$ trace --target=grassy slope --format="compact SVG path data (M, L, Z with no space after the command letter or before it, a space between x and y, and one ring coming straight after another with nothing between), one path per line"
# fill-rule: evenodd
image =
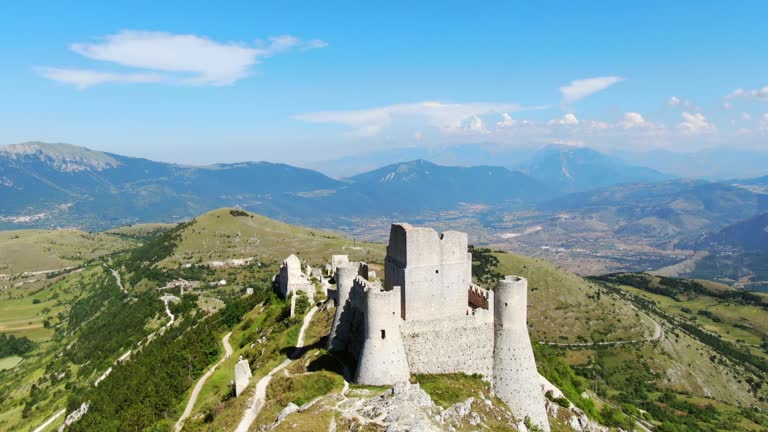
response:
M128 248L137 242L102 233L89 233L77 230L64 229L66 230L34 230L0 231L0 273L9 274L32 271L52 270L76 265L85 260Z
M598 287L577 275L563 270L547 261L506 253L494 253L499 260L498 271L506 275L519 275L527 278L529 282L528 322L532 337L540 341L564 343L642 339L653 334L653 328L647 320L643 319L625 302L604 294L597 296Z
M121 227L119 227L105 231L104 234L107 234L135 239L146 239L162 233L173 228L176 224L160 223L147 223L145 224L138 224Z
M174 255L165 260L164 265L172 266L187 262L203 262L225 260L231 258L241 258L254 257L264 263L278 263L291 254L296 254L302 259L313 265L319 265L329 262L331 254L348 254L352 260L363 260L371 262L382 262L384 254L384 246L380 244L354 242L330 232L289 225L266 217L250 213L245 216L234 216L231 209L219 209L202 215L195 219L196 223L183 230L181 239Z

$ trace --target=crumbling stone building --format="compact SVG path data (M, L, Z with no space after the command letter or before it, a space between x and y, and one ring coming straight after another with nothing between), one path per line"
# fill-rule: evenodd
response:
M336 301L337 308L329 342L329 349L348 352L359 358L355 382L370 385L389 385L408 380L412 374L439 374L456 373L479 374L492 383L494 391L520 419L527 417L544 430L549 430L544 400L527 327L527 280L510 275L498 282L494 292L472 284L472 261L466 233L451 231L440 234L429 228L414 227L408 224L394 224L391 228L386 258L384 284L377 280L369 281L367 265L336 258L336 291L328 294Z

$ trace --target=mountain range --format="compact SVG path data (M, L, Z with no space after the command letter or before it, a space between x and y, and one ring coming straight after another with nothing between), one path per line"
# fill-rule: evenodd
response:
M652 170L628 165L589 149L545 148L534 155L523 171L496 166L443 166L421 159L393 164L341 179L335 179L312 170L268 162L249 162L203 166L183 166L95 151L73 145L32 142L0 147L0 226L75 226L88 229L101 229L138 222L182 220L211 209L223 206L237 206L294 222L313 222L338 218L349 214L348 209L355 208L355 215L391 217L454 209L464 204L519 207L551 199L572 191L636 181L654 181L668 177Z

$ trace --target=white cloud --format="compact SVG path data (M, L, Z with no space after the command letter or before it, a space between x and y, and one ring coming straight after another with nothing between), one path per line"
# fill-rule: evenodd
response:
M547 124L554 125L578 125L579 121L575 114L571 113L566 113L562 118L558 119L550 120Z
M736 98L742 98L759 100L764 101L768 101L768 85L758 89L746 89L739 88L735 90L725 97L731 99Z
M474 133L487 134L491 132L486 128L484 121L476 115L473 115L466 119L462 123L462 130L466 132Z
M667 101L667 105L672 106L677 106L681 104L682 103L681 99L675 96L671 96Z
M498 128L502 128L515 126L518 122L508 113L505 112L501 114L502 120L496 123L496 127Z
M641 114L634 112L626 112L624 115L622 124L625 129L633 128L642 126L646 124L646 120Z
M760 131L763 133L768 133L768 113L765 113L761 115L760 120Z
M725 110L729 110L733 108L733 104L729 102L725 102L723 103L723 107Z
M167 80L167 77L161 74L149 73L114 73L83 69L49 68L40 68L39 73L49 79L60 82L74 85L79 88L85 88L91 86L110 82L119 83L159 83Z
M684 134L695 134L712 131L716 128L712 123L708 122L704 115L701 113L695 113L683 112L681 115L684 121L678 125Z
M623 77L613 76L605 76L571 81L567 86L560 87L564 103L569 103L574 102L595 93L603 90L614 84L623 80Z
M745 121L750 121L752 118L751 114L746 112L742 112L741 115L741 119Z
M389 127L394 127L396 122L406 123L415 121L448 133L473 131L477 132L488 131L480 116L518 111L523 109L517 104L477 103L449 103L426 101L414 103L397 104L367 109L340 111L328 111L314 112L297 115L296 119L308 122L337 124L352 127L352 136L369 137L377 135Z
M90 59L141 70L136 73L120 73L87 69L43 68L42 71L54 71L55 73L43 73L44 77L82 87L109 82L153 82L166 81L178 84L201 85L229 85L247 76L252 66L271 56L294 49L305 49L322 48L328 44L319 40L304 41L294 36L287 35L271 37L268 41L250 45L237 42L218 42L198 35L140 31L122 31L102 38L97 42L71 44L70 49L76 53ZM145 79L149 73L154 79Z
M575 147L579 147L584 145L584 142L582 140L572 139L563 139L557 138L552 140L553 145L554 144L563 145Z

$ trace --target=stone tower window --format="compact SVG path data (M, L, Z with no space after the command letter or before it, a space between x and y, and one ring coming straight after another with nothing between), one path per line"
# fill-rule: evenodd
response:
M380 330L381 332L381 339L385 339L386 335L386 333L384 329Z

